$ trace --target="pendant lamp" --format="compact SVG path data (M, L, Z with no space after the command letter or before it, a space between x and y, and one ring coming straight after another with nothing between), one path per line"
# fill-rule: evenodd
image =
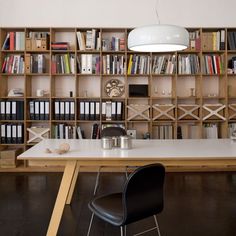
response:
M128 36L128 48L131 50L141 52L162 52L179 51L188 48L189 44L189 35L188 31L184 28L179 26L172 25L158 24L150 25L136 28L131 31Z
M179 26L173 25L160 24L160 21L158 11L158 6L159 0L156 0L156 4L155 8L158 24L144 26L135 28L129 33L128 38L128 48L131 50L141 52L164 52L179 51L188 48L189 44L189 35L188 31L184 28Z

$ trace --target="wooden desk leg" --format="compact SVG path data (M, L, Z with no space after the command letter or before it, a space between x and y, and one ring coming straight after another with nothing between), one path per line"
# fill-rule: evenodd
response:
M70 188L74 174L76 167L76 161L67 161L65 167L63 176L61 182L59 190L52 214L47 233L47 236L56 236L59 226L63 212L66 201Z
M80 167L78 163L79 162L77 162L75 171L73 177L70 188L69 192L67 197L66 204L70 204L71 202L71 201L73 194L75 186L77 180Z

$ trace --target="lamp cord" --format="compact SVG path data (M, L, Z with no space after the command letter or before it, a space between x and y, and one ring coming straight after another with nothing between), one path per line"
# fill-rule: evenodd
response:
M157 19L157 23L160 24L160 20L158 10L159 0L156 0L155 10Z

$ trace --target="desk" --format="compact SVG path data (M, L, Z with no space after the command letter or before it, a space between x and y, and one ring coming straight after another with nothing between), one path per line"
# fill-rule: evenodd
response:
M214 163L214 165L236 165L236 143L228 139L220 139L174 140L133 140L133 148L129 150L114 149L110 150L102 150L100 140L66 140L48 139L41 142L20 155L17 160L46 161L65 161L65 168L54 208L47 232L47 236L53 236L57 234L58 229L63 212L65 204L70 204L78 174L80 166L136 166L159 162L165 165L186 165L190 164L195 165L207 163ZM53 149L58 148L59 144L65 142L69 143L71 148L69 152L61 155L54 153L45 153L45 148Z

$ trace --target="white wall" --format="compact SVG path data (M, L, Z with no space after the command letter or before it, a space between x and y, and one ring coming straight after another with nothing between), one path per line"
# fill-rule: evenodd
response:
M148 24L158 23L155 11L156 0L0 0L0 27L6 27L15 26L19 27L23 26L27 27L32 26L38 27L42 26L51 27L55 26L60 27L77 27L81 26L86 27L133 27ZM175 24L190 27L236 27L236 19L235 15L236 5L236 0L159 0L158 8L161 23Z

